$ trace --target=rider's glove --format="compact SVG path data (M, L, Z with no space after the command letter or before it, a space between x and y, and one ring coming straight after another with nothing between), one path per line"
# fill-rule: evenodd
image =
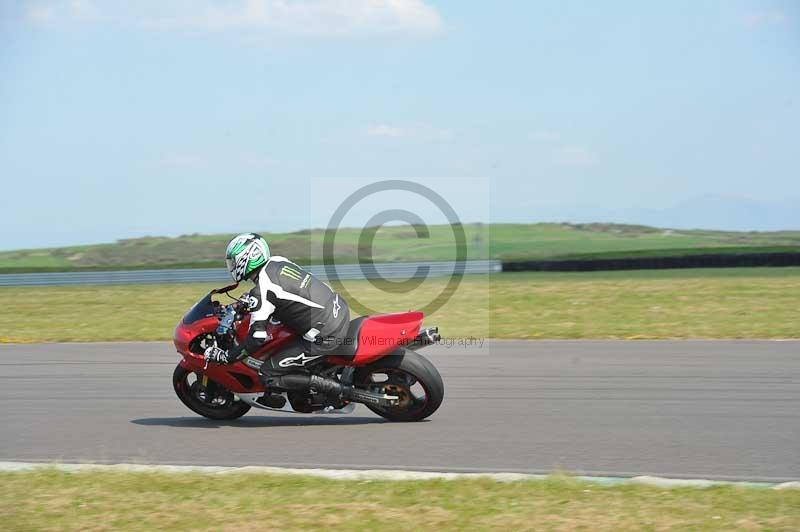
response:
M248 312L254 310L258 305L258 300L248 292L243 293L236 303L237 309L241 311Z
M205 359L209 362L220 364L229 364L233 362L233 358L229 356L228 352L216 346L211 346L206 349L204 353Z

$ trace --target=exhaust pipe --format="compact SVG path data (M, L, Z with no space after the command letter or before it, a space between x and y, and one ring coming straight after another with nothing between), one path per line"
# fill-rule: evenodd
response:
M414 350L420 349L427 346L435 343L441 340L438 327L435 326L422 329L414 340L410 342L405 346L407 349Z
M336 380L316 375L303 375L291 374L278 377L280 380L274 388L305 392L310 391L330 397L338 397L345 400L360 403L386 407L393 407L399 404L399 397L382 393L375 393L344 384Z
M343 398L357 403L370 404L377 406L391 407L399 405L399 397L386 394L378 394L350 387L346 387L342 394Z

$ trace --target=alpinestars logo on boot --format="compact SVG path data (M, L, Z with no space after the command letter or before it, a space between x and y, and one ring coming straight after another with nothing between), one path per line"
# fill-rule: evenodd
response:
M308 362L321 358L321 356L313 356L309 357L304 353L302 353L296 357L292 357L281 360L278 364L280 367L284 368L292 366L304 366Z

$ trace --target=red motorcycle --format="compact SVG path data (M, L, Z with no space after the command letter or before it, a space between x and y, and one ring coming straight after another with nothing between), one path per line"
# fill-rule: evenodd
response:
M249 330L249 315L240 301L225 305L211 297L220 294L229 294L239 283L210 291L190 309L175 329L173 342L182 358L173 374L173 386L178 397L189 409L210 419L229 420L239 418L253 408L301 413L351 413L357 402L365 404L370 410L391 421L419 421L434 413L443 401L444 386L437 368L415 351L439 340L438 327L421 329L423 312L409 312L361 317L351 321L346 340L309 371L324 378L338 380L342 385L351 386L354 393L349 400L322 396L311 390L304 392L282 392L266 390L257 373L266 359L297 339L297 335L279 322L271 321L268 327L268 341L258 352L232 364L222 365L205 360L204 351L213 344L226 350L235 340L242 341Z

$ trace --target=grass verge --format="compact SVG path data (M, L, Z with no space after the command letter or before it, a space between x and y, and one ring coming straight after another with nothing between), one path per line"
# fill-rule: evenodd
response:
M490 480L378 481L338 481L308 477L256 474L227 475L102 472L67 473L50 470L0 474L0 509L5 530L248 530L330 528L355 530L370 529L585 529L589 530L656 529L728 530L735 528L754 528L776 530L800 530L800 491L731 487L665 489L633 485L601 486L558 477L547 480L503 483Z
M739 269L716 269L573 273L509 273L490 276L467 276L445 305L425 321L440 326L445 337L547 338L570 339L609 338L800 338L800 268L747 268ZM0 288L0 342L170 340L173 328L185 311L213 286L205 284L86 286ZM349 301L357 300L373 309L388 312L420 308L445 288L446 279L428 279L421 287L404 294L390 293L365 281L346 282Z

